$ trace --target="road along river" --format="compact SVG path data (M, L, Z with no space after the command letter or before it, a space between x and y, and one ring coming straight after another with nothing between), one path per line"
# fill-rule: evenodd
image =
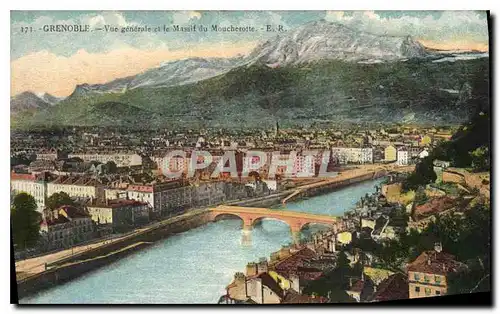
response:
M170 237L157 242L150 247L111 264L88 273L72 281L21 299L20 303L50 304L89 303L176 303L183 304L216 303L221 295L225 293L225 286L231 282L235 272L244 270L247 263L269 255L292 241L288 224L274 220L266 220L254 227L251 237L252 245L241 244L241 220L220 220ZM327 215L340 216L346 210L351 209L362 196L375 190L374 186L385 180L381 178L376 180L367 181L340 189L330 193L306 199L288 203L283 207L279 206L275 209L305 212ZM318 228L313 225L302 233L306 235Z

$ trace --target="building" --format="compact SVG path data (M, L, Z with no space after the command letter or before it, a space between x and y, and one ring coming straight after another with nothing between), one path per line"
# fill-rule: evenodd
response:
M282 301L283 304L299 304L320 303L328 303L328 299L322 296L316 296L314 295L312 296L300 294L293 290L293 289L289 289L291 290L286 291L284 299Z
M401 148L397 150L397 159L396 164L401 166L408 165L410 160L409 154L408 150L404 148Z
M284 297L284 291L274 280L268 273L262 273L253 277L247 278L245 282L246 285L247 297L253 301L259 304L277 304L281 303Z
M347 295L353 299L357 302L359 302L366 301L373 291L373 285L371 281L367 279L365 279L363 275L362 278L358 280L354 281L350 278L351 283L350 283L349 287L346 291Z
M224 202L226 199L225 190L224 188L225 182L221 181L213 181L211 182L203 182L199 184L195 184L192 188L192 195L193 203L197 206L207 206Z
M420 146L429 146L432 142L432 138L430 136L426 135L425 135L421 137L420 142L419 141Z
M106 200L104 203L96 202L88 206L88 212L92 219L100 230L106 230L103 233L124 231L147 223L149 222L149 212L150 208L148 203L134 200L122 199L116 199L112 200Z
M427 251L422 253L412 262L407 266L409 289L409 298L418 298L444 295L447 293L448 287L447 277L451 273L460 271L466 267L465 265L457 261L453 255L441 251L441 244L437 243L434 251Z
M429 153L427 149L423 149L418 155L419 158L422 159L429 156Z
M331 150L332 157L336 159L339 164L346 164L353 163L358 164L373 163L373 148L365 147L361 148L355 147L332 147Z
M161 172L163 175L173 174L172 175L179 173L188 173L188 163L191 159L181 156L173 156L169 158L163 157L157 159L158 168Z
M123 184L119 183L111 184L105 191L105 199L118 199L123 198L147 203L151 207L153 214L157 217L167 215L173 211L186 208L192 204L192 188L185 182L179 179L170 181L150 184Z
M395 147L391 145L388 145L384 150L384 158L386 162L395 161L397 160L397 151Z
M170 181L143 185L137 184L118 184L112 185L105 190L105 199L113 199L126 198L147 203L151 208L154 215L158 217L172 215L183 211L189 208L200 206L208 206L221 203L226 200L226 182L222 181L201 182L190 184L186 181L180 179Z
M370 299L371 302L378 302L396 300L403 300L409 298L408 281L407 276L401 273L392 274L377 285L373 294Z
M140 155L133 153L109 153L111 154L105 153L106 154L94 152L96 153L76 153L68 154L68 158L80 158L85 162L96 161L102 163L106 163L111 161L115 163L117 167L121 167L138 166L142 165L142 158Z
M58 159L60 157L57 150L53 148L50 148L52 149L38 151L36 154L36 160L41 160L54 161Z
M40 230L48 249L56 249L69 247L82 242L90 240L95 236L94 225L89 214L82 209L73 206L65 205L54 211L45 211Z
M242 273L236 273L233 282L226 287L227 296L237 301L250 301L251 303L262 304L280 304L284 298L285 294L284 290L280 287L268 273L264 272L250 276L246 276Z
M55 193L64 192L71 197L82 197L94 199L103 199L105 194L103 185L95 179L90 177L82 176L59 176L54 180L47 183L47 196L49 197Z
M38 211L42 212L45 206L45 201L48 196L47 184L48 176L47 174L40 174L36 175L32 174L23 174L11 172L11 193L14 195L18 193L24 192L33 196L36 202Z
M45 159L40 159L42 160L36 160L30 163L29 167L28 169L29 173L40 173L50 171L54 171L56 170L56 166L54 161Z
M293 176L311 177L315 175L315 157L311 155L301 156L303 155L297 155L294 163Z

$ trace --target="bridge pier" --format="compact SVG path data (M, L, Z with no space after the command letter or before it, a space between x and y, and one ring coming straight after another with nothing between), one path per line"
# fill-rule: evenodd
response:
M244 220L242 232L242 237L241 241L242 245L246 246L250 246L252 245L252 241L251 237L252 233L252 226L251 221Z
M300 244L300 240L301 230L303 226L303 224L301 223L293 223L295 224L290 224L290 228L292 237L293 244Z

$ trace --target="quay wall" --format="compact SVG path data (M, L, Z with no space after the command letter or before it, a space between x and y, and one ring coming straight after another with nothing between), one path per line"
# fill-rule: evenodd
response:
M32 295L40 291L74 279L80 276L116 261L123 257L148 247L151 243L168 237L172 235L190 230L201 226L212 221L211 212L207 209L186 217L174 217L155 226L131 235L124 238L113 241L96 248L67 257L47 265L47 270L43 272L18 281L18 295L19 299ZM231 203L230 205L266 207L280 203L280 199L290 193L289 191L254 199L239 201Z
M98 256L91 259L65 265L55 267L22 281L18 282L17 286L18 298L20 299L34 294L38 292L69 281L95 269L99 268L150 245L149 243L143 242L139 242L134 245L122 249L102 256Z
M71 280L104 266L147 247L153 242L163 239L171 235L187 231L198 227L212 221L209 208L189 213L185 216L174 217L150 227L144 230L113 241L93 249L76 254L47 265L47 270L19 281L18 282L18 295L20 299ZM335 189L382 176L372 172L367 174L337 182L333 182L306 190L301 195L312 196L330 192ZM279 193L253 199L228 203L228 205L255 207L269 207L280 203L283 198L294 192L290 190Z
M86 273L111 263L125 256L145 248L149 247L149 244L174 234L183 232L203 225L211 221L210 212L206 210L191 216L183 217L174 221L168 221L162 224L125 238L106 244L94 249L80 253L47 265L47 270L17 282L19 299L33 294L37 292L76 278Z
M305 196L310 197L328 193L337 189L348 186L365 181L377 179L386 175L387 175L387 171L380 171L376 172L370 172L366 174L346 179L345 180L329 182L319 186L309 188L302 191L298 196Z

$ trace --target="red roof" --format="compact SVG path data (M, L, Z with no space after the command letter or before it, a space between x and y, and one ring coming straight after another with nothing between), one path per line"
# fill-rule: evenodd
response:
M397 273L390 276L384 280L379 284L377 288L377 292L373 296L372 301L384 301L404 299L409 299L409 288L406 274Z
M30 174L26 174L16 173L11 172L11 180L23 180L34 181L36 179L34 175Z
M426 273L430 274L434 274L445 275L451 272L455 272L459 270L464 265L460 262L456 261L454 256L450 254L443 252L430 251L426 251L419 255L412 263L408 264L407 270L410 271Z
M300 267L305 270L304 265L304 261L312 259L316 257L316 253L308 248L303 248L285 259L277 263L274 267L275 270L287 278L289 278L291 274L298 274Z
M129 185L127 189L128 190L144 192L153 192L153 186L147 185Z
M434 198L422 205L418 206L415 207L415 216L418 217L426 216L433 213L441 212L450 208L454 206L455 204L454 200L451 198L447 196L444 196L440 197Z
M308 281L316 280L317 279L323 275L323 271L320 270L315 268L311 268L301 267L299 266L296 271L296 274L302 279Z
M67 218L59 214L57 218L55 218L47 220L42 220L41 224L39 225L43 226L45 225L49 226L53 226L54 225L68 223L69 221Z
M65 211L68 217L71 218L89 218L90 216L82 210L76 207L69 205L64 205L59 208L59 210L61 210ZM58 216L61 217L61 215Z

